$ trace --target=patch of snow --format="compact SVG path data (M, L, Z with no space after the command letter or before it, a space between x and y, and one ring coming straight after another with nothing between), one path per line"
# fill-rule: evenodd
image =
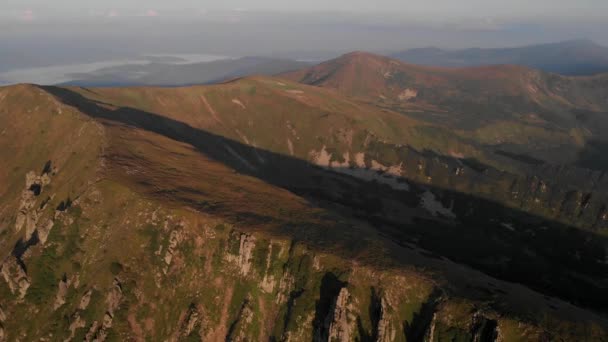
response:
M438 216L439 215L450 218L457 218L450 208L446 208L442 203L438 201L433 193L427 190L421 197L421 205L434 216Z
M516 230L513 225L514 224L508 223L501 223L501 226L511 231L516 231Z

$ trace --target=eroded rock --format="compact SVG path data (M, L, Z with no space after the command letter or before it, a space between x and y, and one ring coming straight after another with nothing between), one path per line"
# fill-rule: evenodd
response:
M56 310L60 307L65 304L67 295L71 282L69 279L68 280L65 274L64 276L61 280L58 285L58 289L55 300L54 304L53 309Z
M87 334L85 339L86 341L101 342L105 341L108 335L108 331L112 326L115 313L122 301L123 297L122 285L119 279L115 278L112 286L106 298L107 309L100 325L97 321L93 322L93 323Z
M354 325L356 318L353 312L353 308L350 302L351 301L350 294L347 288L342 288L336 300L333 311L333 317L330 315L331 321L329 328L328 341L350 341L353 339Z
M381 302L380 315L377 330L378 334L377 338L377 342L390 342L395 340L396 336L396 330L392 326L390 320L388 316L388 312L389 306L385 298L381 298Z
M39 240L42 245L46 244L46 242L51 231L54 225L54 221L50 218L46 223L38 227L37 231L38 237Z
M86 324L86 320L82 319L79 313L76 313L74 317L73 317L69 327L70 335L67 339L63 340L66 341L70 341L74 338L76 331L76 330L80 329L85 328Z
M245 234L241 234L240 239L239 253L238 260L238 265L240 274L244 276L248 275L252 267L253 251L255 247L255 237Z
M90 288L83 296L80 301L78 308L80 310L86 310L90 302L92 295L93 292Z
M15 231L20 231L25 227L25 239L29 240L36 229L36 225L45 206L40 207L36 207L37 198L42 193L43 189L46 185L50 184L51 180L48 172L38 177L34 171L29 171L26 176L26 181L25 188L22 192L19 207L15 224Z
M188 312L180 330L180 337L187 337L194 333L196 328L200 325L201 321L201 316L195 304L191 304L188 310Z
M164 260L166 266L163 271L166 274L168 270L168 267L171 263L178 247L181 242L183 241L184 237L182 230L173 230L170 234L168 247L165 253Z
M22 264L16 257L11 255L5 261L0 268L0 272L8 285L11 293L18 295L20 299L24 298L30 285L30 280L25 271Z

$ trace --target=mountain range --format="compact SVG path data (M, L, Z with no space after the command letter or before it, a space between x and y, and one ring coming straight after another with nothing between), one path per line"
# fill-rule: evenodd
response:
M179 86L215 83L249 75L273 75L279 73L296 70L310 65L309 63L292 60L267 57L243 57L235 59L222 59L206 62L181 64L162 61L155 61L145 64L129 64L107 67L88 73L79 73L68 75L74 80L64 83L65 85L108 87L113 86Z
M472 48L460 50L446 50L433 47L412 49L394 53L389 56L403 61L416 64L437 66L460 67L505 64L514 64L566 75L590 75L608 72L608 48L587 40L573 40L561 42L510 48Z
M254 76L232 79L220 84L177 87L102 87L18 85L0 88L0 275L0 341L22 340L389 341L519 341L576 340L603 341L608 338L608 178L605 167L608 77L567 77L514 65L455 68L419 66L363 52L356 52L310 67L274 76Z

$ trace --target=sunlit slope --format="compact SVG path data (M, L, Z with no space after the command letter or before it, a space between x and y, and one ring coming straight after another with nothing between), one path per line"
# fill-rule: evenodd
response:
M0 340L9 340L253 340L372 340L397 341L453 339L476 340L602 339L606 334L603 316L510 282L501 280L468 266L469 259L458 263L394 234L389 222L378 223L363 211L349 207L359 198L382 204L388 198L397 210L382 209L388 218L415 217L428 223L417 224L433 234L439 229L462 229L439 202L395 169L383 171L391 177L372 177L390 149L406 148L408 135L399 133L419 123L390 112L378 111L324 91L257 77L219 86L172 89L92 89L21 86L0 89L1 144L8 147L2 170L0 244L2 251L0 287ZM342 127L367 134L359 140L337 130ZM495 237L505 242L521 233L506 230ZM402 232L415 234L408 223ZM352 167L363 172L344 175ZM416 155L421 160L432 160L430 156Z
M506 150L511 153L529 155L537 159L554 162L578 162L580 152L591 142L605 140L603 133L608 126L606 97L608 87L606 75L590 77L566 77L517 66L505 65L464 68L443 68L414 65L358 51L304 70L281 75L292 80L321 87L335 89L342 94L358 98L382 108L387 108L441 127L446 127L463 137L494 149Z

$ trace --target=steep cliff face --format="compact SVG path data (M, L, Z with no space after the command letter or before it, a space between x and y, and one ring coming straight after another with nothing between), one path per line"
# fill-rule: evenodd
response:
M66 274L54 291L45 291L20 299L15 295L2 296L2 304L7 313L2 322L6 340L26 340L41 339L103 341L133 339L174 340L282 340L349 341L362 340L397 341L414 340L416 335L433 341L456 337L479 341L498 341L498 331L531 339L543 330L530 324L501 317L480 302L455 300L446 295L436 296L438 289L431 279L409 271L388 270L380 271L313 250L303 245L258 234L255 245L242 246L252 235L241 233L238 227L187 210L166 209L113 184L104 182L84 195L65 215L73 218L72 226L63 226L51 231L48 244L35 246L25 263L33 266L50 254L56 255L49 266ZM73 254L62 246L62 235L77 226L82 239L76 239L77 252ZM123 210L106 213L99 207L119 196L124 203ZM263 279L271 276L275 279L288 279L269 291ZM19 318L34 309L37 324L25 322ZM173 259L168 268L162 251L171 247ZM175 230L184 237L180 244L174 245ZM48 275L54 280L63 276L55 271ZM564 329L552 337L570 333ZM243 265L251 265L247 273L243 272ZM56 305L58 292L62 299L60 305ZM42 280L34 277L32 287ZM85 225L94 218L98 224ZM92 195L99 190L101 197Z

